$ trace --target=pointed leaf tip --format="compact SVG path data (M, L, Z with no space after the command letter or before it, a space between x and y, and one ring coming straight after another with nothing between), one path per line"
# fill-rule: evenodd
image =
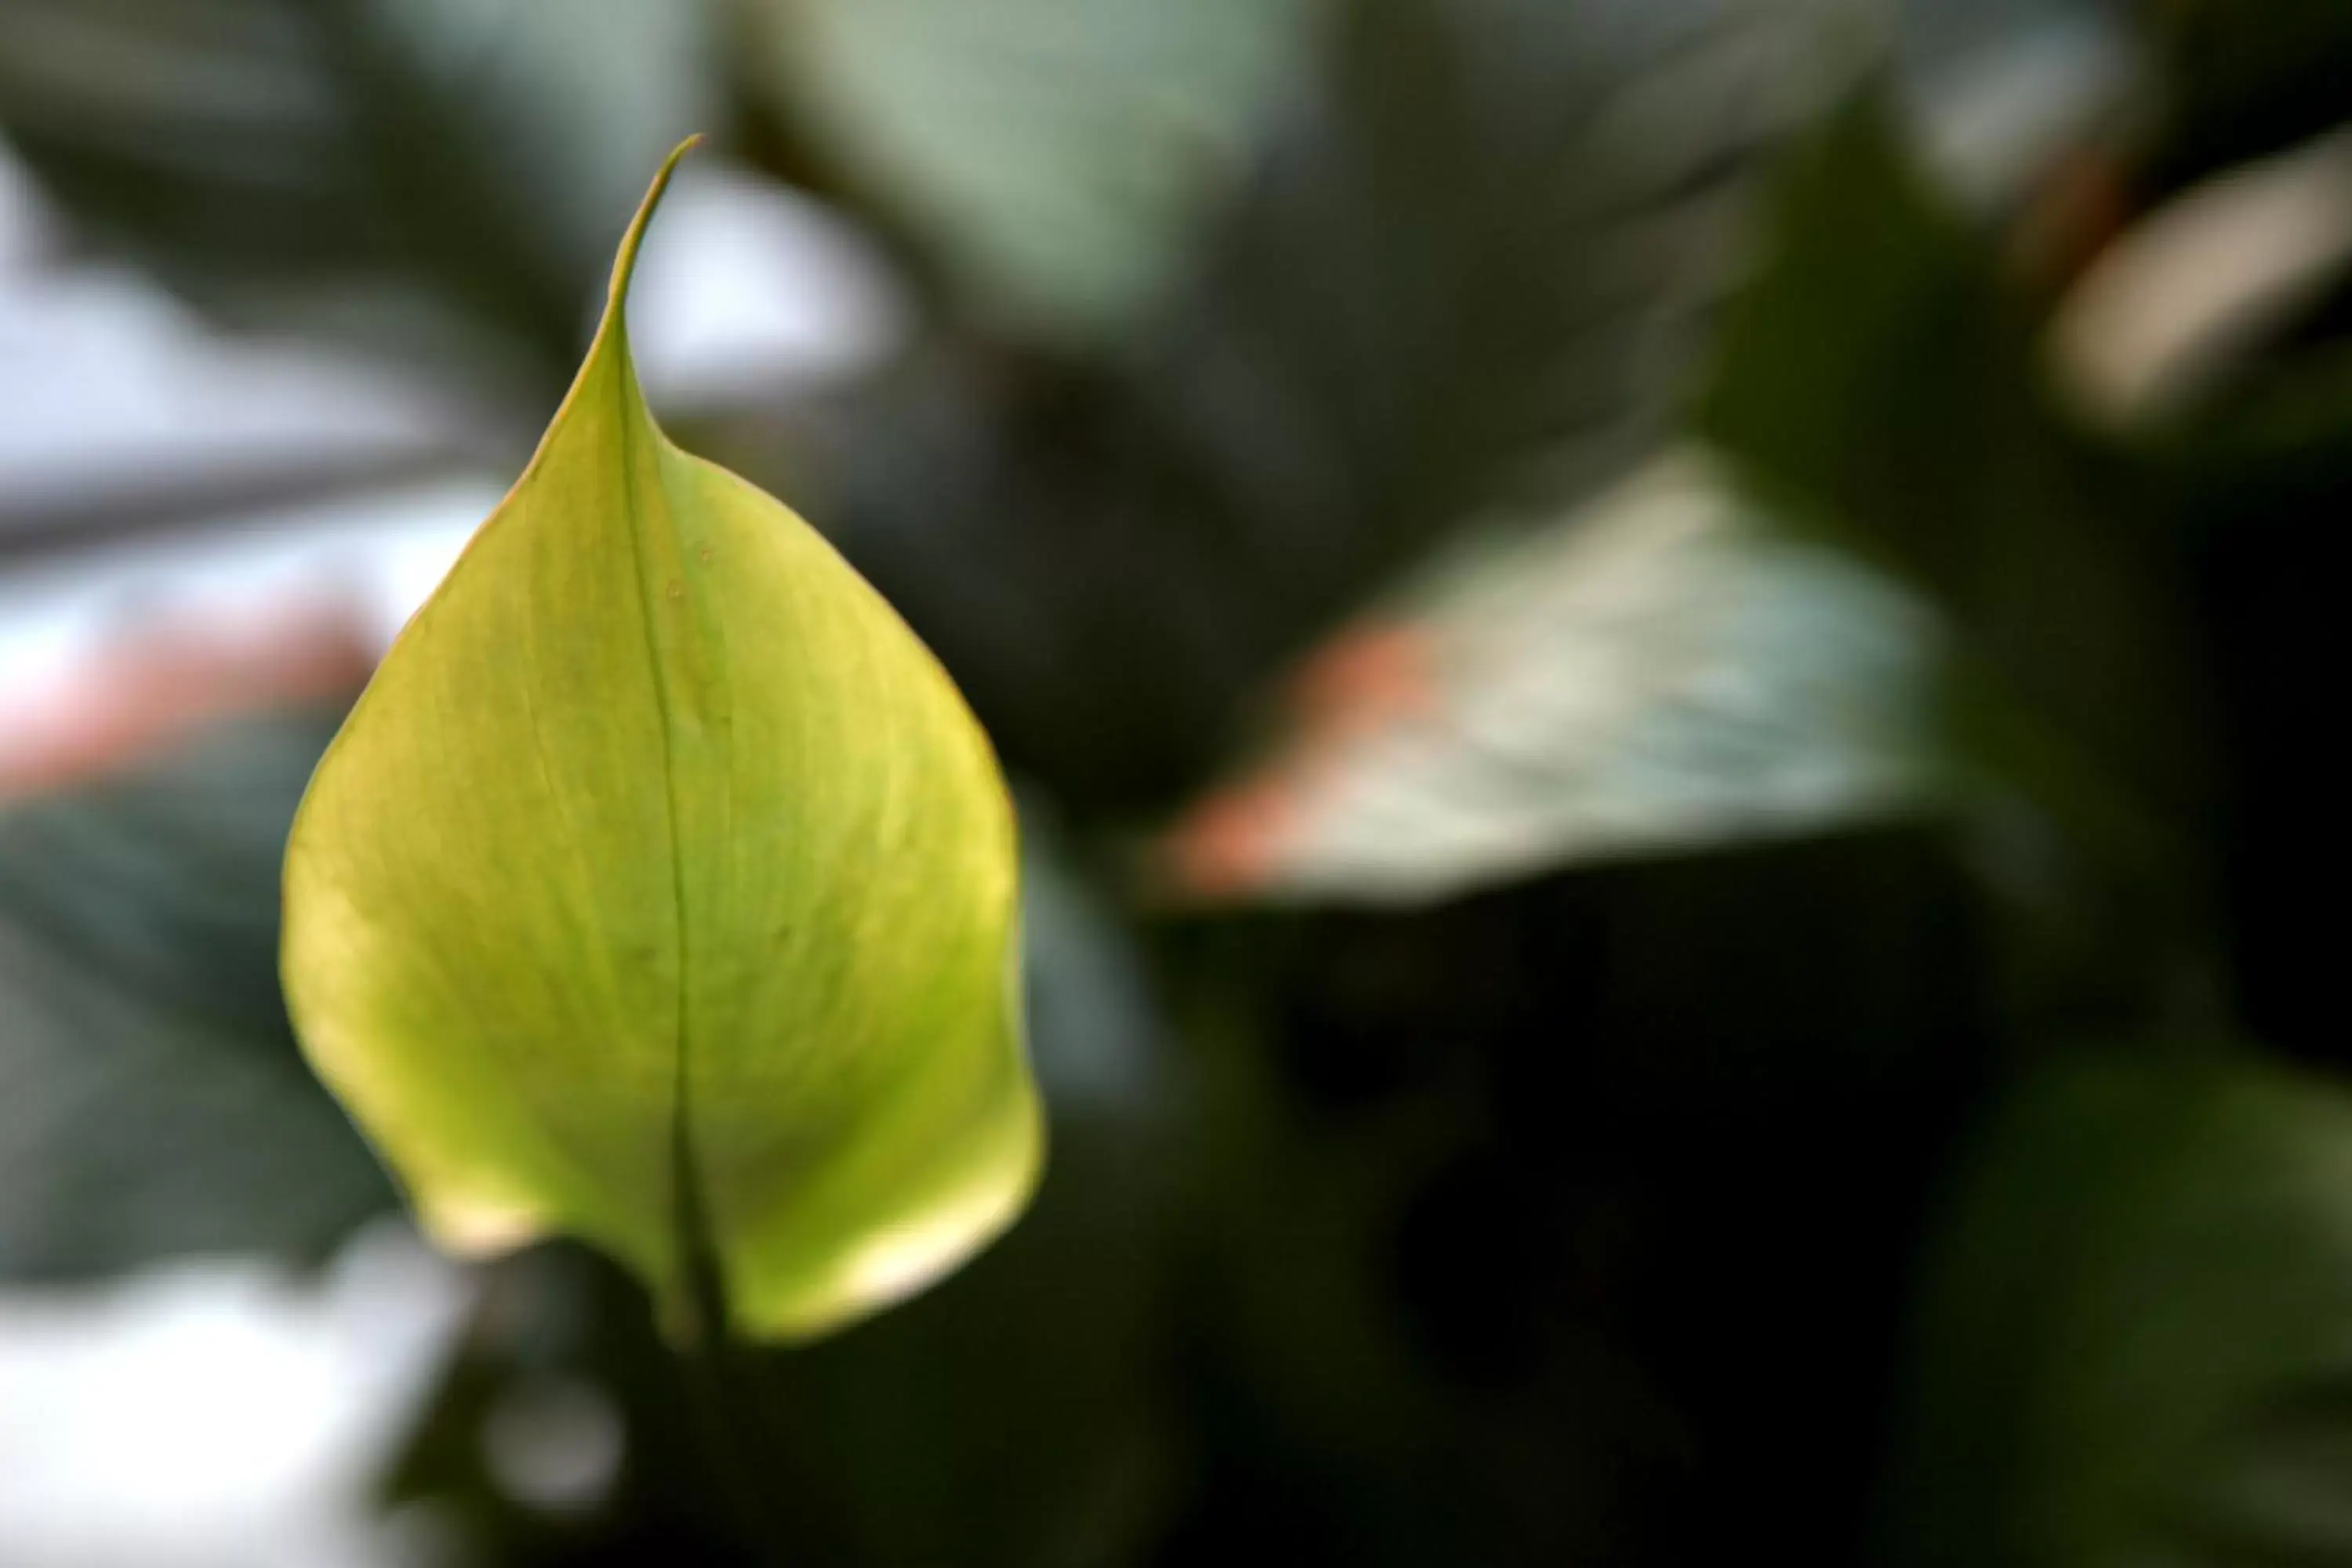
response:
M1036 1180L1044 1131L1022 1036L1014 821L989 742L942 669L884 601L803 521L745 481L671 446L646 408L626 355L592 352L530 467L389 652L312 777L288 845L282 966L288 1004L309 1058L404 1183L427 1230L457 1250L492 1251L555 1231L583 1237L621 1257L674 1309L707 1258L736 1327L755 1335L808 1336L855 1320L937 1279L1013 1220ZM663 166L620 247L602 342L618 327L637 243L688 142Z
M683 139L667 155L656 173L646 193L625 231L618 247L609 280L604 324L607 328L623 318L628 288L634 274L643 238L677 169L687 154L700 146L706 138L697 132Z

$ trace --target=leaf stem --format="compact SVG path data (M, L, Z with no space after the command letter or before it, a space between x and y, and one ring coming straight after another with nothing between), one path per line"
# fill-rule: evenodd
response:
M733 1529L760 1563L778 1566L787 1561L786 1537L761 1487L761 1459L772 1450L755 1397L756 1372L746 1347L730 1331L723 1280L695 1176L683 1115L674 1139L674 1184L683 1290L670 1336L679 1362L690 1405Z

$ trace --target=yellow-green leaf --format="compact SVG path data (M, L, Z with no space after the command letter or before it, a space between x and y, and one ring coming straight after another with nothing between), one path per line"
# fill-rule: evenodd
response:
M736 1330L761 1336L806 1336L849 1321L937 1278L1010 1222L1034 1185L1043 1134L1019 1018L1015 827L989 742L943 670L882 599L799 517L740 478L676 448L652 421L633 373L623 305L638 242L679 154L672 154L621 245L604 319L573 386L526 471L387 656L312 778L288 848L283 972L289 1007L310 1058L403 1180L427 1231L454 1250L493 1251L551 1232L583 1237L625 1259L675 1311L711 1276Z

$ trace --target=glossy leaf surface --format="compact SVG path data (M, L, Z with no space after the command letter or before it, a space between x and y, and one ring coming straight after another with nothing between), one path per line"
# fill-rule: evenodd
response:
M525 474L391 651L312 780L289 846L284 974L290 1008L310 1058L402 1176L429 1232L457 1250L496 1250L551 1231L584 1237L626 1260L677 1313L706 1261L740 1330L766 1336L813 1334L860 1316L937 1277L1009 1221L1034 1184L1041 1133L1014 994L1016 870L1013 816L987 741L941 668L884 602L797 516L740 479L670 445L641 400L622 310L638 240L668 175L667 167L623 243L605 318L575 384Z

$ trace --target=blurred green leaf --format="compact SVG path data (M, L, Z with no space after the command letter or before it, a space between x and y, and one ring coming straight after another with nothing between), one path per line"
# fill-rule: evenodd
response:
M661 0L0 0L0 125L84 237L138 260L200 305L236 324L348 336L375 350L463 367L475 392L506 379L520 402L561 383L574 358L611 232L610 214L633 195L644 167L676 140L694 114L698 8Z
M740 479L671 446L636 386L622 307L641 236L679 154L671 155L623 243L603 328L537 456L383 661L313 777L288 845L283 973L289 1006L312 1062L397 1166L429 1232L455 1248L491 1252L558 1230L597 1242L631 1265L677 1320L694 1322L709 1285L746 1332L803 1337L877 1310L953 1268L1018 1214L1036 1176L1041 1134L1011 967L1017 951L1013 818L987 741L935 660L805 522Z
M1916 171L1895 117L1875 92L1864 89L1827 120L1791 157L1763 226L1759 265L1731 303L1694 422L1777 512L1889 570L1939 609L1949 632L1933 704L1945 751L1979 789L2002 843L1987 856L2011 893L2040 905L2048 982L2143 986L2150 970L2206 939L2200 826L2212 781L2202 678L2191 654L2190 584L2179 541L2143 474L2090 441L2051 406L2035 367L2035 303L1999 273L1990 240L1946 208Z
M1064 343L1095 342L1121 326L1167 282L1204 211L1238 173L1273 90L1292 73L1318 5L1312 0L732 0L756 59L753 75L787 119L821 142L865 189L945 256L951 277L981 313Z
M1685 0L1643 7L1499 0L1370 0L1336 10L1318 57L1174 289L1113 366L1065 374L995 355L942 351L871 404L844 414L836 536L959 672L1009 755L1081 805L1166 806L1228 743L1261 684L1439 540L1505 503L1559 507L1619 476L1664 435L1721 280L1726 240L1759 158L1800 109L1813 77L1795 44L1811 36L1812 10Z
M1590 503L1538 526L1495 526L1440 553L1400 591L1311 658L1297 679L1288 725L1270 756L1192 808L1163 845L1175 889L1191 896L1366 900L1425 900L1614 856L1710 847L1749 837L1798 834L1921 807L1930 783L1931 738L1923 721L1933 629L1916 604L1836 552L1783 537L1696 451L1671 451Z
M302 1065L287 1027L276 984L278 877L287 824L332 718L247 722L219 731L149 766L77 794L0 809L0 1279L58 1279L100 1276L175 1255L230 1251L317 1257L393 1197L387 1183L350 1126Z
M1792 157L1767 218L1764 263L1732 301L1696 414L1697 429L1811 521L1903 574L1948 609L1968 645L2005 683L2138 788L2169 794L2179 713L2168 702L2159 718L2118 694L2168 691L2172 563L2162 530L2134 524L2129 480L2051 410L2034 366L2030 304L1995 273L1989 240L1948 212L1914 168L1891 111L1866 91L1831 118Z
M2024 1568L2337 1563L2352 1552L2352 1097L2332 1080L2225 1053L2058 1059L2028 1079L1990 1131L1932 1256L1914 1345L1914 1385L1894 1527L1899 1562L1920 1568L2000 1563Z

